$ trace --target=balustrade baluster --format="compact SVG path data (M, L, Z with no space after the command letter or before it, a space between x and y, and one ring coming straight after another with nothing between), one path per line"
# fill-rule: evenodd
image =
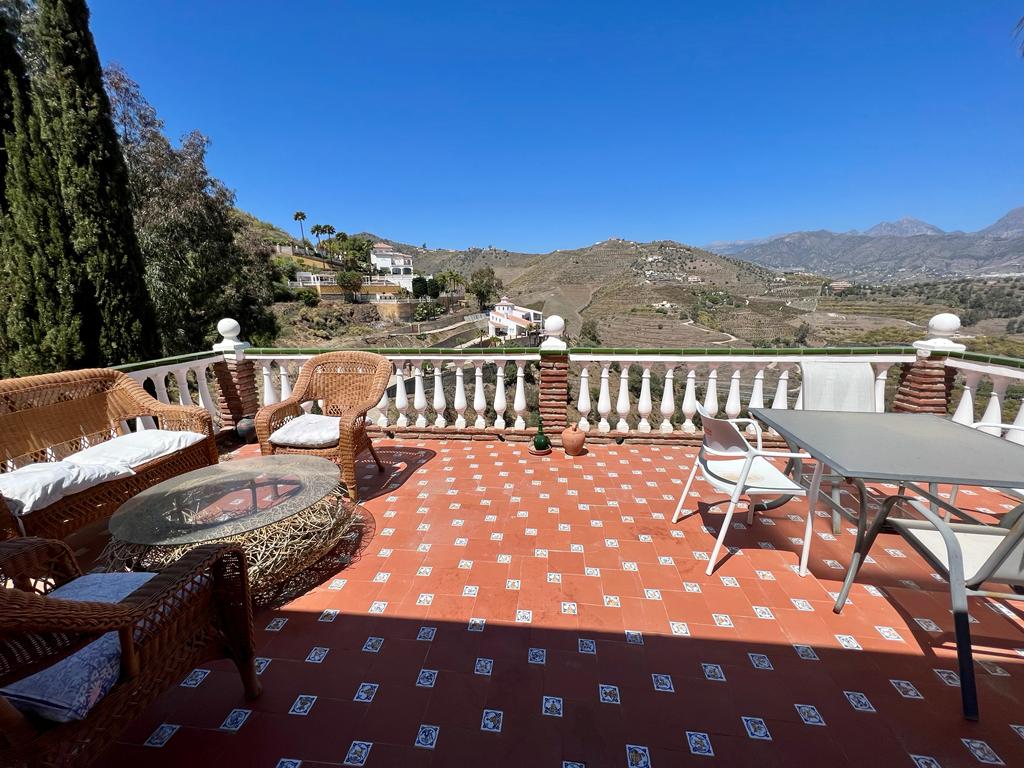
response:
M630 365L626 363L622 365L620 372L620 382L617 399L616 407L616 411L619 417L616 427L617 431L622 432L629 432L629 425L627 419L631 410L628 387L629 383L628 378Z
M1024 429L1010 430L1006 433L1005 437L1008 441L1024 445ZM1019 406L1018 412L1014 422L1015 426L1024 428L1024 401Z
M693 421L693 417L697 412L696 383L696 372L693 368L689 368L686 377L686 381L683 400L681 408L684 418L684 422L682 427L683 432L692 433L696 432L696 427Z
M427 402L424 389L424 376L421 361L415 361L413 364L414 386L414 397L413 406L417 413L417 417L415 423L415 427L422 428L427 426L427 422L425 414L427 406Z
M609 373L610 363L604 363L602 366L598 404L598 411L600 418L598 428L599 432L610 432L610 425L608 418L611 412Z
M184 367L177 369L171 374L177 384L179 404L185 406L194 406L195 404L192 399L189 387L188 374L188 368Z
M407 414L408 406L408 399L404 375L404 361L396 360L395 365L396 392L395 397L395 405L398 416L396 423L397 426L402 427L408 426L408 418Z
M388 395L387 386L386 386L383 392L380 400L377 406L379 413L375 423L380 427L385 428L389 426L389 413L390 400Z
M265 360L261 362L263 386L263 405L266 406L279 402L278 396L273 381L271 366L271 361Z
M666 367L662 397L660 407L660 411L663 417L659 430L663 433L670 433L673 431L672 420L675 411L674 388L674 371L675 365L667 362Z
M716 416L719 409L718 403L717 382L717 367L710 367L708 374L708 379L704 402L704 409L712 416Z
M280 394L281 400L286 400L291 396L292 388L291 374L289 369L287 360L278 360L278 364L280 380Z
M458 429L465 429L466 425L465 412L467 408L467 401L465 391L463 361L456 361L455 366L456 385L454 403L454 408L457 414L454 426Z
M169 404L169 400L166 388L166 381L165 383L166 372L157 372L150 379L153 383L156 398L162 403Z
M517 361L516 385L513 406L516 416L514 424L516 430L520 430L525 429L526 425L524 416L526 411L525 378L524 361Z
M203 364L196 369L196 374L198 390L198 395L200 403L214 419L215 423L219 423L219 410L215 401L210 391L207 379L209 365Z
M977 386L982 376L979 372L968 371L964 373L964 382L961 397L953 416L952 421L963 424L971 424L975 422L974 409L974 402Z
M748 406L748 416L751 409L764 408L764 388L765 368L762 366L757 368L754 376L750 398ZM756 434L756 430L753 424L749 424L746 429L749 434Z
M432 405L435 412L435 416L434 427L443 428L448 424L445 417L446 401L442 382L443 365L442 361L434 360L433 365L434 369L433 374L433 396Z
M998 424L1002 423L1003 400L1008 382L1007 378L999 377L992 377L992 391L983 415L980 421L991 424ZM1002 434L1002 430L998 427L980 427L979 430L989 434L998 436Z
M494 426L498 429L505 429L505 423L504 414L507 408L505 386L505 363L503 359L496 365L496 385L494 401L494 408L496 415Z
M740 391L741 367L735 367L731 376L730 384L725 407L726 416L730 419L738 418L742 407L740 397Z
M653 411L650 377L651 377L650 364L644 362L641 380L641 391L637 407L639 416L638 431L646 433L651 432L651 425L648 418Z
M591 410L591 401L589 389L589 373L588 366L583 365L580 375L580 386L578 402L578 410L580 414L580 418L578 424L579 429L585 432L589 431L591 425L587 419Z
M476 416L474 424L475 428L483 430L486 426L485 414L486 410L486 402L483 378L483 369L484 361L476 361L475 368L475 381L473 407Z
M875 374L875 411L879 413L885 412L886 398L886 385L890 363L874 363L873 367Z

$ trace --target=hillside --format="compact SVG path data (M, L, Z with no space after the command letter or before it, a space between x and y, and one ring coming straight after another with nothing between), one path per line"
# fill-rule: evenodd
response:
M1024 206L1011 211L994 224L974 233L944 232L933 225L914 219L906 218L896 222L884 222L864 232L837 233L826 230L794 232L762 240L716 242L709 247L716 252L739 257L773 269L801 269L862 282L875 283L1007 274L1024 274Z

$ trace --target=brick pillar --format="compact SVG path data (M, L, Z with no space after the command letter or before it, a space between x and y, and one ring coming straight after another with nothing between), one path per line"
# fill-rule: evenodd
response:
M218 361L213 366L219 389L218 404L223 429L233 429L243 417L255 415L259 405L255 374L255 362L247 359L238 360L233 356L227 356L224 361Z
M541 422L546 432L553 437L567 426L568 374L569 362L567 354L548 354L542 351L540 363L539 405Z
M912 363L905 363L902 368L900 381L893 404L893 411L899 412L947 414L950 394L956 370L945 366L944 358L920 358Z

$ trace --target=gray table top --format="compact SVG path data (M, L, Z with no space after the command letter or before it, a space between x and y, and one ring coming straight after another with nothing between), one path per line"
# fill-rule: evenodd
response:
M200 543L242 534L277 522L306 509L337 489L341 472L333 462L319 457L282 455L223 462L174 477L145 490L124 503L109 520L110 534L117 540L143 545L176 546Z
M1011 488L1024 487L1024 447L935 415L898 413L855 413L801 410L751 409L751 416L773 428L793 446L798 446L846 477L887 481L929 482Z

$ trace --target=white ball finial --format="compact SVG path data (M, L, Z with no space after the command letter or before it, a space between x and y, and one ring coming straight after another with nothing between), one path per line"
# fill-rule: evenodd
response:
M549 315L544 322L544 332L547 337L541 345L541 349L552 349L563 350L567 348L567 345L561 338L565 328L565 321L560 315Z
M240 341L238 337L241 331L240 325L236 320L229 318L224 318L217 323L217 331L222 337L221 341L213 345L213 350L217 352L222 352L226 354L234 354L240 358L244 355L244 350L251 346L248 342Z
M961 327L961 319L953 313L941 313L932 317L928 324L928 335L925 340L914 342L913 346L920 357L927 357L934 352L962 352L966 350L965 345L952 341L953 337L957 334Z

